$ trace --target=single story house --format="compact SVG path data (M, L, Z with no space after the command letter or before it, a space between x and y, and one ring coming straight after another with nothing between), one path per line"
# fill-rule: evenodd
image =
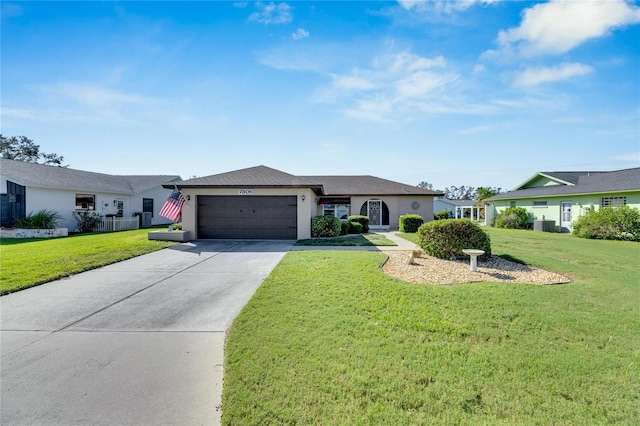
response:
M523 207L531 214L532 220L540 220L555 221L556 230L563 232L571 232L573 224L579 217L589 211L596 210L603 207L613 207L625 205L640 209L640 167L622 170L605 172L600 171L584 172L573 171L557 172L540 172L528 179L514 190L494 196L486 200L492 205L494 209L487 207L487 211L491 210L492 217L486 219L489 225L492 219L504 209L510 207Z
M258 166L175 183L187 201L182 210L182 227L195 239L301 239L311 238L311 217L321 215L331 215L345 221L349 215L365 215L369 217L371 230L382 229L397 230L399 217L404 214L413 213L421 215L426 221L433 220L433 197L444 194L372 176L296 176L264 166ZM164 186L170 188L173 184Z
M104 216L122 217L131 218L137 213L149 212L152 224L169 224L169 220L159 216L159 212L172 191L165 189L162 185L181 180L180 176L175 175L135 176L126 176L110 175L47 165L4 159L0 159L0 196L1 226L11 226L17 219L44 209L57 212L60 216L59 226L73 231L78 228L73 213L83 211L96 212Z
M452 200L447 198L437 197L434 200L434 213L437 213L447 209L450 218L461 218L480 219L481 215L481 207L474 205L476 204L475 200Z

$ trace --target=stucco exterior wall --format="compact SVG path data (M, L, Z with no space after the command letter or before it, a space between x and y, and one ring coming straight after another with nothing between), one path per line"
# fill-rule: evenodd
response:
M413 195L411 196L355 196L351 197L351 208L352 214L359 214L363 204L370 200L382 200L387 206L389 210L389 230L396 231L399 229L399 217L406 214L417 214L423 217L425 222L433 220L433 196L423 196ZM416 201L419 205L418 209L413 209L412 205Z
M311 234L311 223L312 211L315 212L316 205L314 204L315 194L310 189L304 188L249 188L253 190L253 196L290 196L295 195L297 198L297 239L303 239L310 238ZM217 195L240 196L252 197L249 195L238 195L238 188L185 188L181 190L184 197L190 196L189 206L185 205L182 211L182 229L190 232L193 238L197 238L197 195Z
M556 230L560 227L562 215L561 208L563 202L571 202L572 208L571 222L574 223L581 216L585 214L589 211L595 211L601 208L602 200L603 197L614 197L627 196L627 206L640 209L640 191L636 192L622 193L609 193L582 195L570 195L558 197L540 197L524 199L502 200L497 200L492 203L495 210L495 216L505 209L511 206L511 201L515 202L515 206L525 208L532 216L532 220L552 220L556 222ZM547 201L547 206L533 206L533 201Z
M159 187L133 196L126 194L92 192L79 190L75 191L58 189L27 187L25 191L26 213L35 213L43 209L55 211L61 216L57 226L67 228L72 232L77 230L77 223L74 216L76 201L76 194L89 194L95 196L95 212L102 215L117 214L117 208L113 201L118 200L124 201L123 218L132 217L134 213L142 211L142 198L154 198L154 219L153 224L167 224L172 221L159 216L159 212L171 191ZM6 179L3 179L4 190L6 193Z
M27 187L26 190L26 214L33 213L44 209L56 211L61 215L57 226L68 228L71 232L77 230L77 223L73 215L75 210L76 194L89 192ZM115 200L120 200L124 201L123 217L132 217L130 196L120 194L98 193L90 193L95 196L95 212L102 214L100 215L112 214L116 214L116 208L113 202Z
M150 198L154 199L152 221L152 225L160 225L173 223L172 221L159 215L161 209L165 202L172 193L172 189L165 189L160 186L148 190L131 196L131 210L132 214L143 211L143 198Z

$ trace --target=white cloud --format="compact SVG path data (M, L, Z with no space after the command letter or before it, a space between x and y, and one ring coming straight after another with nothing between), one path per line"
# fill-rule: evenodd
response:
M593 71L593 67L578 63L564 63L560 65L549 67L542 67L530 68L519 74L515 81L516 85L521 86L534 86L539 84L566 80L573 77L588 74Z
M310 33L306 30L302 28L299 28L295 31L297 32L292 33L292 39L294 40L298 40L303 39L309 37Z
M97 107L112 104L125 104L148 105L158 104L159 100L153 98L111 89L95 85L78 83L60 83L54 86L40 87L41 90L50 94L65 98L71 99L80 104Z
M245 8L248 4L248 2L244 1L240 1L242 2L234 2L233 5L234 7L239 8Z
M397 120L410 120L412 115L422 112L439 112L452 110L444 93L449 88L459 79L457 74L446 70L446 61L444 57L427 58L406 51L384 55L375 59L370 67L353 69L347 73L331 73L332 85L324 91L321 97L323 102L345 104L344 112L350 116L371 121L390 122Z
M588 40L608 35L613 29L633 24L640 22L640 8L621 0L593 1L555 1L539 4L525 10L520 26L499 32L498 43L502 52L514 49L522 55L527 57L550 54L556 55L565 53ZM492 55L489 50L486 55Z
M403 9L410 11L415 11L419 13L432 13L447 14L464 11L478 3L483 4L493 3L502 0L398 0L398 2Z
M470 135L489 132L495 130L496 128L495 126L483 125L485 126L480 126L472 127L464 129L458 131L457 134L462 135Z
M286 3L280 3L276 5L274 2L267 4L261 2L257 2L255 7L258 10L250 15L248 20L266 24L283 24L291 22L292 20L291 6Z
M617 155L612 157L612 159L617 161L633 163L637 165L640 165L640 150L639 152L635 152Z

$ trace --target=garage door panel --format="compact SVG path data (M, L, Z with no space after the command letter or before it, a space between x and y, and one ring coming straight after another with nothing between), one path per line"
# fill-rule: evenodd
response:
M287 239L297 239L297 196L198 196L198 238Z

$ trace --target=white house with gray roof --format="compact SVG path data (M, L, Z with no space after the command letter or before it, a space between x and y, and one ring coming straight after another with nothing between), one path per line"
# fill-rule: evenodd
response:
M579 217L587 212L606 207L613 207L625 205L636 208L640 208L640 167L622 170L612 171L581 171L541 172L528 179L514 190L494 196L486 200L492 205L494 209L487 208L487 212L491 211L493 217L508 207L523 207L530 213L532 220L542 220L555 221L556 230L564 232L571 232L574 223ZM488 213L488 222L492 219Z
M103 174L61 167L4 159L0 159L0 206L2 226L10 225L17 219L44 209L58 212L61 218L58 225L72 231L76 229L77 223L73 216L74 212L83 211L96 212L104 216L125 217L129 218L138 213L148 212L152 215L151 224L169 224L169 220L159 216L159 211L172 191L162 186L182 179L178 175L136 175L124 176Z
M369 217L371 230L380 229L398 230L399 216L410 213L420 214L426 221L433 220L433 198L444 194L372 176L296 176L264 166L258 166L179 182L175 183L188 201L182 211L183 230L188 231L191 239L237 238L242 239L302 239L311 237L311 217L322 215L331 215L344 220L351 215L364 215Z

